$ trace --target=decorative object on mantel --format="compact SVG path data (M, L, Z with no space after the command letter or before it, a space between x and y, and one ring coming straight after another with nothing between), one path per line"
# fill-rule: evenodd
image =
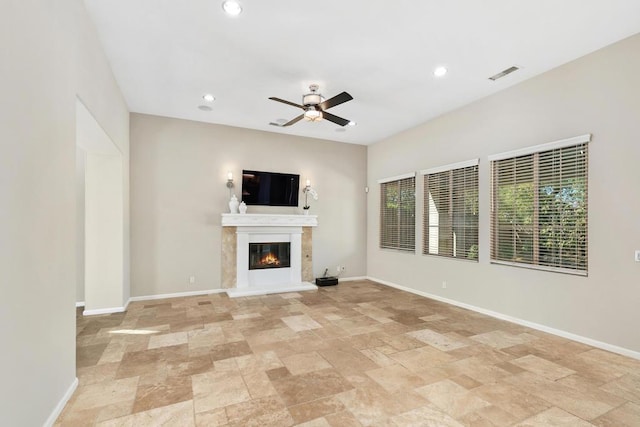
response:
M243 201L241 201L239 205L239 213L242 214L246 214L247 210L247 206L245 202Z
M235 194L232 194L229 204L230 213L235 214L239 213L238 212L239 204L237 197L236 198Z
M310 206L308 203L308 196L310 193L314 200L318 200L318 195L315 189L312 188L310 180L306 180L306 185L303 189L303 191L305 195L305 204L303 207L303 213L306 215L310 214L309 213Z

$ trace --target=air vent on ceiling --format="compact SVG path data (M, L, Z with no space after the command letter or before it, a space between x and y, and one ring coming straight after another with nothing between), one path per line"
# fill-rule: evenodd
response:
M491 79L489 80L495 81L512 73L518 70L520 68L516 66L512 66L488 78Z

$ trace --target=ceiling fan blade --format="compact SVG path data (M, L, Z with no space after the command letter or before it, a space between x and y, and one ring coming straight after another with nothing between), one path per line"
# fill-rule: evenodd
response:
M301 105L285 100L275 97L270 97L269 99L289 105L303 109L305 108Z
M301 120L304 116L304 114L302 114L287 122L280 126L285 127L286 127L294 124Z
M351 95L346 92L343 92L319 104L319 107L323 110L328 109L353 99Z
M341 126L345 126L350 123L350 121L332 114L325 111L323 111L322 114L324 119L328 120Z

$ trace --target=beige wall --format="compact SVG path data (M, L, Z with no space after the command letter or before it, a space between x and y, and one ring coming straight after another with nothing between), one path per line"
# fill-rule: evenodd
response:
M121 214L123 210L122 178L122 157L118 155L110 155L87 153L86 159L85 200L85 254L84 259L85 281L85 314L95 314L104 313L100 310L111 310L116 309L122 311L127 302L124 296L123 287L123 219Z
M84 222L85 214L85 158L86 152L80 148L76 148L76 153L76 242L76 302L85 302L85 270L84 266L85 258L85 220Z
M640 263L634 262L634 249L640 248L640 196L638 170L640 156L640 39L639 35L628 39L372 146L368 155L368 184L372 189L368 201L368 275L386 281L635 351L640 351L640 335L636 332L640 319ZM489 167L487 155L580 135L593 133L590 149L589 178L589 273L588 278L489 264ZM475 263L380 250L378 244L379 216L379 190L376 179L466 160L480 157L480 261ZM417 205L420 219L422 199L420 187ZM447 281L447 289L441 289L441 281Z
M2 284L0 288L0 335L2 339L0 398L0 425L25 426L44 425L75 379L76 219L76 186L75 103L77 94L124 153L128 153L128 111L80 0L63 1L25 0L3 2L0 20L0 140L0 266Z
M366 147L202 123L144 115L131 114L132 288L132 296L186 292L221 288L221 213L228 212L229 192L225 185L227 171L233 171L236 185L235 194L240 194L242 168L300 174L303 184L308 177L319 194L319 201L310 201L312 214L318 215L319 225L313 232L313 254L314 274L319 275L328 267L333 274L338 263L346 266L345 277L365 276L366 228L365 203ZM248 213L299 213L301 209L249 206ZM196 276L196 284L189 285L189 276Z

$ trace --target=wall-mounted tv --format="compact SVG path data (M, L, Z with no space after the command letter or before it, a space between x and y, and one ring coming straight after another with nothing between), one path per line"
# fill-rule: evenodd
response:
M243 170L242 181L242 200L248 205L285 206L298 206L299 181L300 177L296 174L291 174L268 172L249 170Z

